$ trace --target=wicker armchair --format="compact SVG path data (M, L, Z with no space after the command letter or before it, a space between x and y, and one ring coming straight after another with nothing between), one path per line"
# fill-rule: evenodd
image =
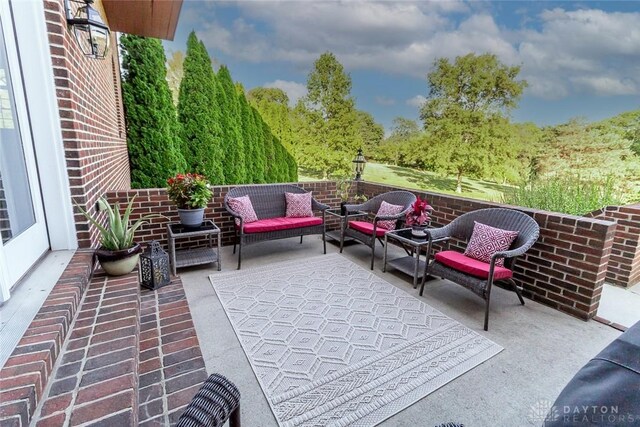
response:
M475 265L480 264L487 277L480 277L481 274L472 275L462 271L443 264L435 259L426 263L424 277L430 275L447 279L468 289L485 300L486 304L484 330L488 330L490 296L493 283L502 281L508 283L515 291L522 305L525 305L520 289L512 277L512 272L517 257L522 255L537 241L539 234L539 226L531 217L519 211L501 208L492 208L473 211L460 216L444 227L428 231L429 242L427 257L429 257L432 240L452 237L464 241L468 241L473 231L475 221L497 228L518 232L518 236L507 251L498 252L493 255L489 264L474 261ZM496 260L504 258L504 269L495 265ZM494 276L497 269L500 269L500 278L495 280ZM423 280L420 291L420 297L423 293L425 281Z
M240 414L240 393L236 386L226 378L219 374L212 374L204 383L201 388L196 394L178 420L177 427L222 427L228 419L230 427L241 427Z
M373 217L371 229L357 229L353 227L360 221L350 221L341 232L340 252L342 253L344 245L344 240L345 236L351 237L361 242L370 247L372 252L371 265L372 271L374 266L376 240L379 240L381 244L385 229L377 226L379 221L398 220L402 219L415 201L416 197L413 193L406 191L392 191L375 196L363 204L346 205L347 212L362 212L363 219ZM395 205L403 206L403 211L397 215L387 216L376 216L382 201Z
M236 244L239 244L238 255L238 271L241 267L242 251L242 246L257 242L294 237L300 237L300 244L304 235L322 234L323 239L324 251L326 255L325 230L325 210L330 207L312 198L312 211L321 213L321 222L319 219L312 224L308 225L272 227L265 227L265 231L256 232L247 230L241 216L228 205L228 199L245 196L249 196L259 221L279 218L278 222L283 221L286 213L286 205L285 192L292 193L307 193L304 189L295 185L283 184L266 184L262 185L249 185L232 188L224 197L224 206L228 212L236 221L234 246L232 253L236 254Z

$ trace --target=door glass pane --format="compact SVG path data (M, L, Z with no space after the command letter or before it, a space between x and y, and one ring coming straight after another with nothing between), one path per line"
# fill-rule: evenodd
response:
M19 128L16 113L14 93L9 72L4 36L0 21L0 233L4 244L21 233L35 223L35 218L25 160L23 148L23 142Z

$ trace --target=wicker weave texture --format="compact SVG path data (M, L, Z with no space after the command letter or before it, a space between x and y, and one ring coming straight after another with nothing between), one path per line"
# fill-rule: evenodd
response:
M240 401L240 392L234 384L222 375L218 374L212 374L205 382L201 388L196 394L181 416L177 424L178 427L220 427L239 409ZM230 423L231 427L235 424L239 427L239 414L235 414L234 422Z

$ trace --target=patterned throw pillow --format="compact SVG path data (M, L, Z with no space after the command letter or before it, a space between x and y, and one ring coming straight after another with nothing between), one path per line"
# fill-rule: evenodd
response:
M400 214L403 210L403 206L390 204L383 200L377 213L377 216L390 216ZM390 231L395 229L397 220L387 220L385 221L378 221L376 226L384 228Z
M494 253L508 250L511 245L518 235L517 231L509 231L496 228L474 221L474 228L470 239L464 254L465 255L480 261L490 263L491 258ZM496 266L504 266L504 259L501 258L496 261Z
M312 192L304 193L291 193L285 192L286 204L286 217L293 217L297 218L302 217L310 217L314 216L312 209Z
M249 196L244 196L236 198L228 198L228 204L231 209L240 215L245 223L249 223L253 222L258 221L258 218L253 207ZM236 225L240 225L240 221L236 217Z

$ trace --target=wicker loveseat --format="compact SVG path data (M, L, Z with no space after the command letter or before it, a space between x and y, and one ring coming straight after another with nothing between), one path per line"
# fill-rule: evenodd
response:
M321 213L321 217L290 218L285 216L286 210L286 204L285 193L304 193L308 192L299 186L284 184L268 184L264 185L249 185L232 188L225 197L224 202L225 209L234 217L236 224L235 229L234 254L238 243L238 270L241 266L242 246L262 241L280 239L300 236L300 243L304 235L322 234L325 255L326 254L325 231L325 210L330 207L312 198L312 211ZM249 223L244 223L242 217L229 206L228 199L241 197L248 195L259 220Z

